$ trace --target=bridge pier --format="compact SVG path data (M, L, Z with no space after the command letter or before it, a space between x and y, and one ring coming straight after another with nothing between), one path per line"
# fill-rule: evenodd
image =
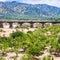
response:
M3 24L4 23L0 22L0 28L3 28Z
M45 23L40 23L42 24L42 28L44 28Z
M32 28L34 28L34 25L33 27L34 23L32 21L30 24L31 29Z
M23 22L18 22L18 23L20 27L21 28L23 24Z
M9 26L10 24L9 28L12 28L12 23L9 22Z

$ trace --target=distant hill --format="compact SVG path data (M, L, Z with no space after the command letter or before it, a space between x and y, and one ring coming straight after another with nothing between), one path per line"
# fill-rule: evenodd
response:
M40 19L44 20L48 19L47 20L60 19L60 8L52 6L51 6L44 4L34 4L36 5L29 4L21 3L14 1L10 2L0 2L0 19L7 19L20 20L42 20Z

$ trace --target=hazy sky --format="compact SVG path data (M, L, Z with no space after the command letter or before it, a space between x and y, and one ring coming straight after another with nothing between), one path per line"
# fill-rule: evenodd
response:
M47 4L55 6L60 7L60 0L0 0L0 1L4 1L2 2L7 1L18 1L31 4Z

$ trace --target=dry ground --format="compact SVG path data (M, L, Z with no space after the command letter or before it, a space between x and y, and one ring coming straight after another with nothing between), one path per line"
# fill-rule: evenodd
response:
M12 28L14 29L8 28L9 29L5 28L0 28L0 36L9 36L10 34L11 33L16 31L16 29ZM6 58L5 56L6 60L13 60L12 56L13 57L16 56L15 52L10 53L12 52L8 53L7 54ZM25 29L21 29L21 28L17 30L22 31L26 33L28 31L33 31L37 29L35 28ZM43 57L47 55L50 55L49 51L47 50L45 50L43 55L39 56L42 60L42 56ZM17 60L21 60L20 59L23 54L24 53L19 53L17 59ZM60 57L57 57L53 55L54 59L55 60L60 60ZM2 31L1 32L1 30L2 30Z
M0 36L9 36L10 34L11 33L16 31L16 29L12 28L0 28ZM17 30L22 31L26 33L28 31L34 31L36 28L24 29L21 28ZM1 30L2 30L2 31L1 32Z

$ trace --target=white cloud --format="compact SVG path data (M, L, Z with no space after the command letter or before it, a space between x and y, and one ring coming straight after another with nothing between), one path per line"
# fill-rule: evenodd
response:
M47 4L55 6L60 7L60 0L23 0L23 2L27 3L38 4Z
M0 0L1 1L5 2L7 0Z

